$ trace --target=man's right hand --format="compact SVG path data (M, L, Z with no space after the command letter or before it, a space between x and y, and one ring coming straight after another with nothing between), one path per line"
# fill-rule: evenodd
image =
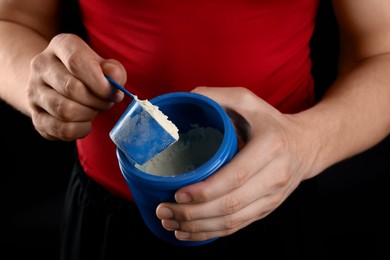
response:
M29 103L31 107L31 116L35 129L45 138L51 140L60 140L69 141L84 137L91 131L92 121L99 113L107 110L115 103L123 100L123 93L114 89L103 75L109 75L122 85L126 82L126 72L122 64L115 60L102 58L95 52L78 36L71 34L59 34L52 39L46 49L32 59L30 67L30 73L27 90Z

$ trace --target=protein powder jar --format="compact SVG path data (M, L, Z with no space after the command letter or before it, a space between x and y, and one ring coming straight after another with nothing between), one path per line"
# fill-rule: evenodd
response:
M214 101L206 96L190 92L174 92L155 97L149 101L158 107L179 129L179 140L173 145L144 165L138 165L128 158L121 150L117 148L117 155L120 168L144 220L149 229L159 238L176 245L191 246L206 244L217 239L212 239L204 241L181 241L176 239L172 231L168 231L162 227L161 222L156 216L155 211L160 202L174 201L174 193L181 187L204 180L232 159L238 150L238 142L234 127L230 119L224 109Z

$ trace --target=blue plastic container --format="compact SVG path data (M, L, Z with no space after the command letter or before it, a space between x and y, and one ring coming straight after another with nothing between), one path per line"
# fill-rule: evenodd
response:
M174 201L174 194L181 187L203 180L212 174L221 167L232 159L238 150L238 143L234 127L230 119L223 108L213 100L205 96L190 92L175 92L162 95L154 98L149 101L158 107L179 128L179 133L185 133L191 129L194 124L205 127L212 127L218 129L223 135L221 143L215 154L206 162L194 170L174 176L159 176L150 174L142 171L137 168L132 160L127 157L124 152L117 148L117 155L120 168L127 183L134 197L136 203L148 228L159 238L173 244L187 246L193 246L205 244L217 239L212 239L200 242L196 241L180 241L175 238L174 233L163 228L161 222L157 217L155 211L160 202Z

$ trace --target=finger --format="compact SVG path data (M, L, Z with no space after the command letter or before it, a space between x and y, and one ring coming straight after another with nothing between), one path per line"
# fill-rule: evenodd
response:
M31 103L35 108L44 110L49 114L58 119L62 121L71 122L75 122L90 121L98 114L98 110L94 109L71 100L64 96L60 94L48 86L39 85L35 87L34 91L30 96ZM33 93L39 93L38 95Z
M32 108L32 112L31 116L33 121L34 126L39 133L44 137L50 140L62 140L69 141L86 136L91 131L91 125L90 121L97 115L98 111L73 101L63 96L48 86L38 84L33 89L29 89L29 96L30 104Z
M234 111L236 115L238 115L245 118L246 123L251 122L255 119L262 115L267 115L275 113L280 113L275 108L259 97L252 92L245 88L241 87L197 87L192 91L206 96L207 96L215 101L223 107L228 112ZM252 124L250 127L254 127ZM235 118L238 120L240 118Z
M230 235L254 222L267 216L274 208L274 203L277 199L271 196L268 196L256 201L243 209L233 214L218 217L199 219L188 221L184 220L180 221L175 219L166 219L162 220L163 227L169 231L174 231L178 239L187 240L194 240L196 241L203 240Z
M162 223L163 227L170 231L174 231L177 238L181 240L189 240L200 241L208 239L230 235L254 222L267 216L282 203L289 193L287 189L280 188L271 181L265 180L274 174L274 168L283 168L281 167L275 167L270 164L268 164L265 170L268 174L258 174L249 182L247 186L235 192L231 197L240 196L244 194L243 201L251 201L251 198L258 198L243 208L230 214L213 217L196 218L192 219L195 214L190 213L194 208L194 204L176 205L181 208L188 206L188 211L184 214L185 218L175 218L177 215L167 219L162 219ZM264 190L267 195L258 197L258 190ZM215 210L214 206L210 206L209 209L204 208L197 212L204 212L211 209ZM267 183L263 187L259 187L258 183ZM217 205L222 203L220 203L212 204Z
M245 227L257 220L265 217L268 213L261 214L257 214L257 218L251 218L246 216L251 216L256 209L256 207L249 207L234 215L221 217L217 218L212 218L186 222L185 221L173 224L173 225L179 228L174 229L168 229L172 224L168 223L171 220L162 221L162 224L167 230L175 232L175 236L180 240L202 241L214 238L227 236L232 234Z
M268 196L275 190L273 182L274 181L269 178L275 170L272 163L266 163L262 170L254 173L250 178L240 184L235 183L236 187L228 191L225 186L226 182L216 188L217 183L219 185L218 181L214 182L210 185L212 191L220 189L221 191L221 197L218 193L215 199L206 200L201 203L186 203L182 204L172 203L161 203L157 208L157 216L161 219L174 219L180 221L191 221L201 219L229 216L238 212L259 200ZM229 173L222 174L223 178L230 178L225 175ZM275 186L281 186L278 182ZM194 195L195 198L198 195Z
M86 106L100 110L105 110L111 106L112 101L108 99L104 100L91 92L89 88L67 70L67 68L54 56L43 52L41 55L37 55L31 62L31 67L32 71L36 71L38 73L30 73L30 93L36 93L36 86L44 85L49 86L54 89L63 96L75 101Z
M113 103L112 99L108 96L107 99L103 99L95 95L83 82L67 71L64 67L62 69L60 64L58 64L57 68L54 68L46 74L44 75L42 79L47 86L50 86L61 94L69 99L88 107L92 108L96 110L104 111L111 107ZM114 90L110 96L114 96Z
M125 85L125 84L127 80L127 75L124 67L121 63L116 60L112 59L106 59L101 63L101 67L103 71L104 74L109 76L121 85Z
M257 143L253 140L242 148L232 160L212 175L205 180L182 188L176 192L175 197L176 202L181 203L197 203L209 201L225 195L246 183L254 175L262 170L272 159L275 153L271 150L278 148L274 147L271 140L263 140ZM252 160L248 160L248 158L253 158Z
M92 126L91 121L79 122L65 122L54 117L48 113L44 110L39 109L35 109L32 113L32 118L35 129L44 137L49 140L57 140L70 141L81 138L85 137L91 130Z
M117 90L116 92L105 78L100 64L105 60L97 54L83 41L74 35L61 34L55 37L54 37L49 46L49 50L54 52L55 56L64 64L68 71L86 85L93 94L105 100L110 98L112 102L118 102Z

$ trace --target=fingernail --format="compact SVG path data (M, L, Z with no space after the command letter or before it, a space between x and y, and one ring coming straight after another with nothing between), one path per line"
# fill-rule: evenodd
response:
M170 209L166 207L161 207L163 208L160 208L158 214L161 219L171 219L173 217L173 213Z
M116 90L116 92L114 94L113 98L113 102L117 103L121 102L124 98L124 96L123 92L122 92L118 90Z
M178 222L174 220L164 220L162 223L165 229L167 229L169 231L174 231L178 229L180 228L178 227L180 227Z
M189 239L191 235L189 232L175 231L176 238L177 238L181 240Z
M175 199L177 203L188 203L192 201L192 196L191 198L190 194L186 193L176 193L175 195Z

